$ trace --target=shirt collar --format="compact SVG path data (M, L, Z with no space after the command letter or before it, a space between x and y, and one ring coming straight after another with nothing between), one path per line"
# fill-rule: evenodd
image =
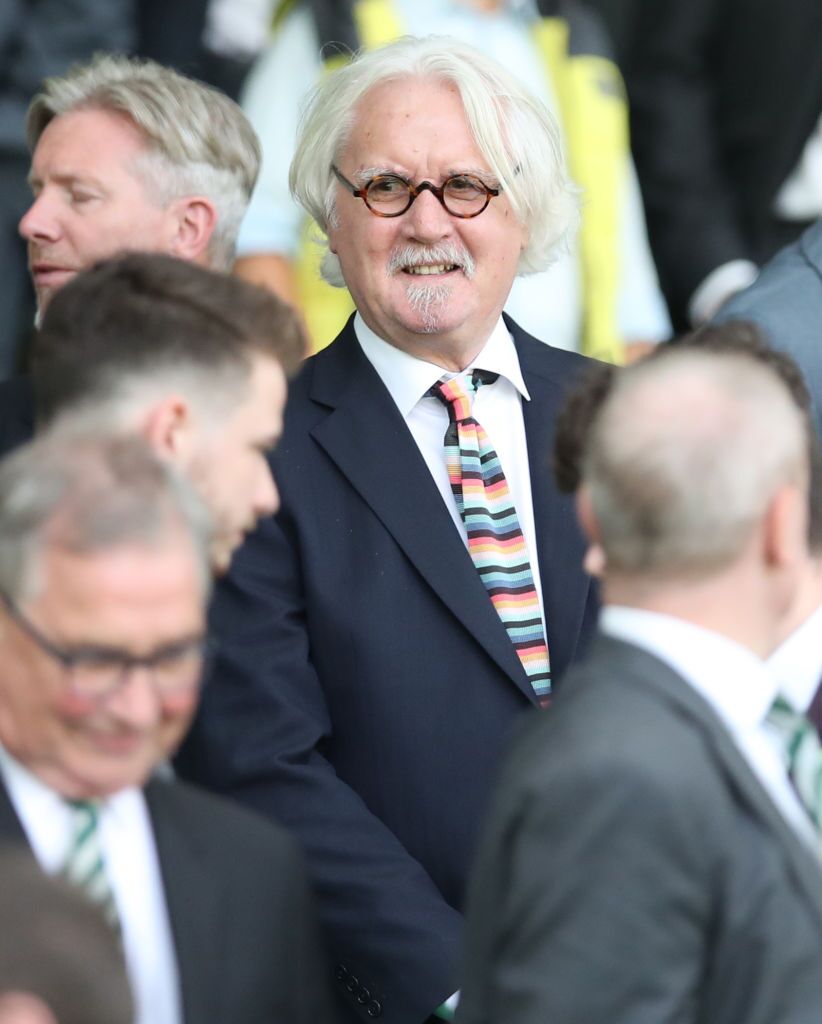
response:
M804 713L810 705L822 678L822 645L820 641L822 626L822 605L793 631L768 661L768 668L776 679L780 692L795 709Z
M722 635L669 615L623 606L606 606L601 613L600 628L605 634L633 643L655 655L676 670L714 709L732 733L739 733L760 725L764 720L777 694L777 683L767 665L750 650Z
M457 374L444 372L442 367L415 357L380 338L357 313L354 320L354 329L362 350L382 380L403 416L407 417L433 384L444 376L451 378ZM477 367L507 378L525 400L531 400L523 378L514 341L500 317L484 347L464 373Z
M68 808L71 802L52 788L26 766L11 755L4 747L0 744L0 773L9 791L18 794L22 800L34 802L39 806L53 810ZM110 810L116 813L121 804L130 802L139 791L133 786L96 801L102 810Z

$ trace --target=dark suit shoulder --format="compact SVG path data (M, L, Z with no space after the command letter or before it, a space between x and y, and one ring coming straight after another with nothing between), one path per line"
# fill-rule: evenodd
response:
M552 380L564 387L572 384L582 376L597 361L581 354L552 346L538 339L524 330L507 314L503 314L504 321L514 340L520 360L523 372L535 374Z
M270 820L239 805L235 802L178 779L172 780L153 779L146 786L145 794L153 819L164 823L173 820L180 829L193 837L206 837L207 845L216 849L227 846L234 852L242 844L244 858L256 851L269 856L273 853L285 858L301 859L298 845L291 835L283 828Z
M0 381L0 457L6 454L32 439L34 428L34 405L30 377L19 376Z
M621 790L662 806L674 796L680 813L685 805L701 817L708 814L707 805L711 802L719 824L727 793L715 784L717 771L713 737L724 734L720 721L704 699L676 672L653 655L625 643L597 637L588 654L568 671L550 713L524 722L506 772L532 795L541 793L548 779L561 786L561 779L593 787L604 784L614 795Z

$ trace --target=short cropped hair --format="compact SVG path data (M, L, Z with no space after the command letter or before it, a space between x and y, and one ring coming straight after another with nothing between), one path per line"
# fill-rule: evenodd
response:
M252 357L257 353L278 360L287 376L295 371L305 350L305 339L293 309L270 292L241 279L162 254L134 253L99 264L75 277L53 296L32 344L30 360L39 428L65 413L80 414L103 425L118 427L134 405L150 397L179 390L216 423L242 396L252 368Z
M592 424L585 447L582 483L588 487L609 570L616 573L692 577L705 576L733 564L780 486L808 487L808 437L803 417L784 382L769 368L737 353L702 352L684 349L667 353L664 358L648 359L618 372Z
M209 249L212 266L228 269L233 262L237 235L260 169L261 151L256 134L238 105L219 91L151 61L144 61L121 56L99 55L86 64L74 66L64 76L47 78L29 108L27 119L27 140L32 153L50 120L70 112L96 109L119 113L129 118L143 135L148 152L135 169L149 191L163 207L177 198L202 194L214 203L218 218Z
M60 1024L129 1024L133 1019L133 1002L120 943L98 909L76 888L57 878L50 878L41 871L30 852L16 844L0 845L0 953L0 994L17 991L36 996L48 1006Z
M209 593L211 577L209 548L212 534L211 516L188 482L155 454L143 439L129 434L102 438L53 432L36 439L0 461L0 590L17 603L34 598L42 585L41 554L48 543L78 554L102 551L135 543L159 548L180 535L189 536L204 595Z
M358 106L370 90L385 83L413 78L451 83L458 89L472 136L512 206L517 219L528 228L528 239L519 261L518 274L538 272L548 267L579 216L576 190L568 181L558 125L546 107L500 64L454 38L434 36L418 37L407 36L379 49L360 52L351 62L324 76L309 95L299 129L296 149L290 172L290 186L296 199L325 232L335 223L336 180L330 166L337 162L355 124ZM323 260L323 276L332 284L343 284L338 259L329 252Z
M808 528L808 542L812 551L822 554L822 447L814 429L811 412L811 397L802 371L790 356L771 347L760 329L754 322L738 320L717 325L709 324L691 333L680 336L670 343L657 346L647 358L656 359L684 349L734 353L749 357L772 369L786 386L805 419L811 452L810 461L810 508ZM565 493L574 493L580 485L583 453L591 425L619 370L611 364L594 362L586 374L568 395L557 418L553 456L554 474L559 490Z

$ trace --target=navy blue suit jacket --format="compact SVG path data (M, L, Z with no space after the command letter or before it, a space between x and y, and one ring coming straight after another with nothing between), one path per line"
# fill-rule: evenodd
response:
M276 518L264 522L239 552L213 603L213 625L221 651L217 671L205 690L200 715L177 763L180 773L236 797L293 829L305 846L336 961L338 990L363 1019L381 1016L395 1024L418 1024L457 988L465 882L494 774L510 725L536 703L530 685L429 471L393 400L360 348L350 323L331 346L311 359L291 387L283 439L272 461L283 504ZM566 387L587 364L580 356L544 346L509 322L532 401L523 403L548 638L555 675L570 665L595 617L596 598L581 566L584 547L571 500L555 492L550 465L554 419Z

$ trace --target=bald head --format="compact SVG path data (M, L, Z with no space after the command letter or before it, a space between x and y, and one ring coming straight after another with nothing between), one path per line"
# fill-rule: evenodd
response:
M618 374L592 425L585 447L582 472L610 572L671 578L707 576L732 564L740 556L776 494L784 487L795 487L806 494L808 470L807 436L801 413L784 383L768 368L741 354L682 350L658 360L648 360Z

